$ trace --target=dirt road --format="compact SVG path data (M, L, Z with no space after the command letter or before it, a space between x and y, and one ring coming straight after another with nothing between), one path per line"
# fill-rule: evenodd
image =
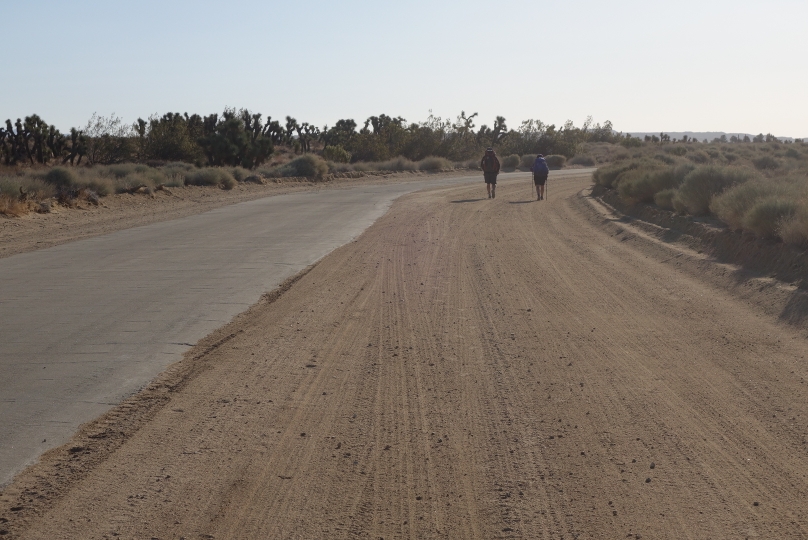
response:
M590 183L585 175L550 184L550 202L530 202L527 180L502 184L495 200L484 199L483 185L438 189L406 196L360 238L329 255L282 294L267 299L200 344L150 388L82 431L70 446L45 456L42 463L23 474L0 498L0 527L12 538L205 538L226 539L257 538L808 538L808 343L798 329L786 327L730 294L681 270L657 248L615 233L578 193Z

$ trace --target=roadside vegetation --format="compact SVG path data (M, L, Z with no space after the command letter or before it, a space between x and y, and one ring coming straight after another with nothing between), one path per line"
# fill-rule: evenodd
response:
M717 141L707 144L684 141L653 141L628 150L618 159L613 159L595 171L595 182L602 187L616 190L622 200L629 204L650 204L681 214L695 217L706 216L716 218L734 230L746 232L760 238L773 239L804 248L808 248L808 144L799 140L793 143L783 143L770 136L759 135L753 141Z
M242 182L261 182L293 177L318 181L334 177L394 172L436 172L459 169L479 169L479 161L485 147L493 145L504 159L504 170L528 170L536 153L546 154L551 167L560 168L586 144L619 144L631 139L613 131L612 123L594 124L591 118L578 128L570 121L559 127L536 120L523 121L516 130L508 127L504 117L496 117L492 126L475 124L479 115L462 113L453 121L430 115L425 122L409 123L401 117L372 116L361 125L351 119L340 120L332 126L318 127L288 116L280 121L246 110L227 109L221 114L206 115L170 113L127 124L115 115L104 117L94 114L84 126L63 134L36 114L0 125L0 214L18 216L33 211L48 212L53 204L73 206L84 200L97 205L100 197L116 193L152 194L159 190L187 185L212 186L230 190Z

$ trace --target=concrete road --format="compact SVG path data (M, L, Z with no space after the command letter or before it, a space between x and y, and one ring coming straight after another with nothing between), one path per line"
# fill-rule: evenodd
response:
M472 176L388 185L317 191L271 197L222 208L186 218L135 228L0 260L0 486L6 484L45 450L65 443L80 424L93 419L145 385L171 363L176 362L191 345L257 301L262 294L356 236L383 214L397 196L428 186L480 181L480 196L485 194L479 174ZM527 175L504 175L500 178L523 177L527 183Z

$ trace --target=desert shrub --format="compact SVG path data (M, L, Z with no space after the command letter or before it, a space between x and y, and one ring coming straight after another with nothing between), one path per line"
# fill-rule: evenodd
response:
M744 217L743 224L745 228L751 231L760 237L772 237L777 236L781 223L789 221L797 212L799 208L799 203L793 199L779 196L770 196L759 201L753 205Z
M676 167L652 168L642 168L627 172L619 181L618 192L623 199L630 203L647 202L655 202L655 197L658 192L665 190L674 190L680 186L685 178L695 167L689 164L684 164Z
M22 201L16 196L10 196L4 193L0 193L0 215L4 215L12 217L19 217L29 212L30 208L27 203Z
M671 165L675 163L676 162L675 158L666 155L661 153L656 153L658 154L654 155L654 159L666 164Z
M380 170L399 171L414 171L418 170L418 164L409 159L402 156L380 163L379 166Z
M744 217L755 204L761 199L772 194L772 187L762 182L747 182L732 187L713 199L710 204L710 210L718 217L732 228L738 230L743 228Z
M481 170L480 164L480 160L476 158L473 158L465 162L465 167L471 170Z
M673 146L668 146L664 147L664 151L668 153L672 154L676 156L684 156L688 151L687 147L680 145L675 145Z
M526 171L530 171L537 155L531 154L527 154L520 157L520 161L519 168Z
M115 192L116 190L115 183L109 178L99 175L95 175L88 178L82 178L78 186L76 187L82 187L90 190L100 196L106 196Z
M351 154L340 145L333 146L328 146L323 149L322 156L325 160L337 163L349 163L351 159Z
M555 154L546 156L545 155L545 159L548 165L552 169L558 169L563 167L566 161L566 157L562 155Z
M804 157L803 156L799 151L794 148L789 148L785 151L784 155L787 157L795 159L801 159Z
M752 159L752 162L755 167L760 170L770 170L777 169L780 165L780 163L774 156L765 155L758 158Z
M98 170L103 173L107 173L116 178L123 178L134 173L143 171L150 168L146 165L131 163L124 163L120 164L111 165L104 167L98 167Z
M580 165L590 167L596 164L595 160L591 156L585 155L574 155L568 162L568 164L573 165Z
M346 163L332 162L328 162L329 173L344 173L354 171L353 165Z
M710 158L705 152L699 151L688 153L687 158L693 162L699 164L703 164L708 162Z
M516 169L519 165L521 160L520 156L514 154L506 156L502 159L502 169L508 171L512 171Z
M600 185L611 188L616 188L621 176L629 171L640 168L653 168L658 165L642 160L633 160L629 161L623 161L598 168L593 175L595 182Z
M677 192L673 202L674 208L678 211L684 210L693 215L702 215L708 212L712 198L730 187L759 177L752 170L743 168L712 165L705 165L697 168L687 174Z
M265 176L272 177L304 177L318 179L322 179L329 171L329 165L319 156L312 154L305 154L285 164L270 168L260 168L259 172ZM360 170L358 162L351 167L352 170ZM369 166L363 170L371 170Z
M724 152L723 157L730 163L732 163L737 160L739 156L737 154L730 152Z
M424 171L435 171L446 170L451 168L451 163L446 158L434 156L430 156L425 158L418 163L419 170Z
M370 171L375 170L371 163L367 162L357 162L352 164L352 170L360 172L366 172Z
M185 176L185 184L197 186L219 186L225 189L231 189L235 187L237 183L235 179L227 169L210 167L200 169L193 171L189 171Z
M54 167L47 172L43 177L44 181L58 188L72 188L80 182L77 174L74 170L63 167Z
M714 159L718 159L721 155L720 151L716 148L712 147L710 147L706 149L706 153L708 154L710 158Z
M0 194L12 199L16 199L20 197L21 193L20 189L27 194L27 197L34 200L42 200L56 195L56 189L54 185L46 183L43 179L30 175L20 175L11 177L4 176L0 176Z
M254 174L254 173L243 167L238 166L230 169L231 174L236 181L241 182L246 178Z
M676 193L677 189L665 189L658 192L654 195L654 203L660 207L670 210L674 209L673 203L673 199Z
M783 241L787 243L803 247L808 246L808 204L803 204L791 217L783 218L779 225L778 234Z

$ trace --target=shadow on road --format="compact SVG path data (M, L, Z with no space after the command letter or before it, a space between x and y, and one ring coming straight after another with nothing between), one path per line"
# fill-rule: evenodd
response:
M487 200L483 198L479 198L475 199L471 199L457 200L449 201L452 203L464 203L477 202L485 200Z
M537 201L530 199L532 200L520 201L509 201L508 204L528 204L533 202L537 202Z

